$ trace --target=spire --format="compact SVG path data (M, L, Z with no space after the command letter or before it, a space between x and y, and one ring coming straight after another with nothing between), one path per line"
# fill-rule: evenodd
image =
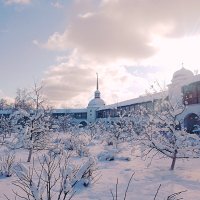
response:
M96 87L97 91L99 88L98 77L98 73L96 73L97 77L97 86L96 84L97 88Z
M95 94L95 98L100 98L99 86L98 77L98 73L96 73L97 77L97 82Z

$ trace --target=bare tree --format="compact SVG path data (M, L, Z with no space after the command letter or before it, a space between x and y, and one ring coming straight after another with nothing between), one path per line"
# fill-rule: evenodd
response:
M0 101L0 110L4 110L8 109L12 107L11 104L9 104L7 100L3 98L1 98Z
M32 108L32 104L30 96L30 91L28 89L24 88L20 89L17 89L15 100L15 101L14 105L15 109L22 109L28 111L30 111Z
M184 159L198 157L200 156L200 138L195 135L191 135L184 130L181 126L180 120L179 122L178 117L183 111L185 106L174 107L169 100L165 99L161 99L163 100L158 101L156 106L152 113L148 115L148 122L142 134L138 138L143 151L143 156L147 156L146 157L152 153L152 158L156 156L161 154L162 156L167 157L172 159L172 161L170 169L173 170L175 166L176 159Z
M50 132L49 116L47 115L42 111L41 111L36 114L38 115L34 114L32 117L31 115L24 130L24 137L26 144L26 148L28 148L29 152L28 158L27 162L30 162L33 151L34 150L38 150L45 149L47 146L49 142L50 136L51 130Z
M45 101L46 101L44 96L43 93L43 87L42 83L40 84L39 84L35 82L34 81L34 85L30 93L30 97L33 105L34 111L37 113L40 109L44 110L45 108Z
M51 132L50 115L50 111L46 109L45 103L45 99L42 93L43 86L36 83L35 82L32 91L23 90L19 90L18 93L19 105L20 105L17 111L12 114L11 117L13 123L16 131L18 134L15 141L13 146L16 148L24 148L29 150L28 160L26 161L30 162L32 154L34 150L40 150L46 148L50 139L49 135ZM32 105L31 106L26 105Z

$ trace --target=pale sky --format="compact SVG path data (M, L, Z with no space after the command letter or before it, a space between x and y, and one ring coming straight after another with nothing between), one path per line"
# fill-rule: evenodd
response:
M43 81L46 97L57 107L86 107L89 100L93 97L96 81L96 72L99 73L101 95L107 104L113 103L137 97L145 93L155 81L163 85L169 84L175 71L181 68L183 62L184 67L194 72L200 70L200 0L194 0L0 0L0 93L0 97L14 98L17 88L30 88L33 84L34 80Z

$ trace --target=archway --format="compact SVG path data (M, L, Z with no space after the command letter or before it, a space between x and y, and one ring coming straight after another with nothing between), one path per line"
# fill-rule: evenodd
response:
M187 132L192 133L193 128L194 130L194 125L200 125L200 120L198 115L194 113L191 113L187 115L184 119L184 127L186 128Z
M87 122L85 121L81 121L79 124L80 129L81 128L87 126Z

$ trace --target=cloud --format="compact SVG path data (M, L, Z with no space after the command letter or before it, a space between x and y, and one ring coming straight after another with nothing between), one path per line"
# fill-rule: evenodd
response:
M69 25L63 33L56 32L49 37L47 42L43 44L38 42L37 45L52 50L57 50L62 51L68 49L77 49L82 54L88 55L96 59L107 60L115 60L123 58L138 60L150 57L156 53L159 49L155 47L152 43L155 36L168 37L181 37L187 35L199 34L200 30L200 0L168 0L170 1L162 0L105 0L100 2L96 1L86 0L86 5L84 6L82 1L75 1L72 9L75 13L71 18Z
M47 70L43 79L44 84L45 88L45 93L48 99L50 99L52 104L56 105L56 107L87 107L88 102L94 97L94 92L96 88L96 72L100 73L99 74L100 84L99 84L102 97L106 102L107 104L117 102L135 97L139 95L144 93L145 89L149 86L148 81L141 76L128 72L125 66L122 66L118 64L109 64L105 65L97 62L86 57L82 56L75 51L67 60L56 65L52 66Z
M58 63L64 62L68 62L66 61L70 58L67 56L58 56L57 55L56 60Z
M44 48L51 50L55 50L62 51L67 49L66 46L66 33L63 33L62 35L57 32L56 32L51 36L50 36L47 43L43 44L41 44L38 40L34 40L32 41L34 45Z
M63 33L56 32L49 36L48 40L44 44L36 40L32 42L37 46L51 50L63 51L70 50L73 52L71 56L57 57L57 64L49 68L45 75L44 80L46 87L46 94L52 102L61 107L65 106L70 107L86 107L89 100L93 98L93 93L95 89L96 77L95 75L98 71L100 78L100 89L102 93L102 97L107 104L114 103L137 97L145 92L156 79L162 86L164 79L169 83L174 69L174 63L182 61L177 54L182 54L179 47L173 49L175 42L171 45L172 40L176 40L176 44L179 44L176 39L184 38L186 36L192 36L199 35L200 31L200 1L198 0L132 0L84 0L76 0L71 9L72 14L68 25ZM160 45L161 41L164 47L160 56ZM152 66L148 72L150 62ZM189 49L184 47L180 49ZM159 66L156 70L153 68Z
M54 1L56 2L51 2L51 6L55 7L55 8L59 9L63 8L63 5L58 1Z
M6 4L10 5L13 4L27 4L31 3L31 0L4 0Z
M52 102L58 106L62 106L61 105L66 107L66 105L75 106L81 105L81 106L86 104L86 100L85 96L87 96L92 88L93 86L93 82L95 82L95 70L87 66L84 62L80 62L77 59L76 53L75 53L65 60L65 57L58 57L57 61L58 61L62 62L58 64L50 67L45 73L43 80L43 81L45 88L45 93L48 98Z
M84 68L77 66L78 67L68 64L70 63L62 63L58 65L53 67L47 72L46 77L44 80L45 89L51 97L51 99L56 100L61 100L70 99L78 95L79 93L88 92L88 88L92 86L92 81L93 83L94 78L91 78L91 69Z

